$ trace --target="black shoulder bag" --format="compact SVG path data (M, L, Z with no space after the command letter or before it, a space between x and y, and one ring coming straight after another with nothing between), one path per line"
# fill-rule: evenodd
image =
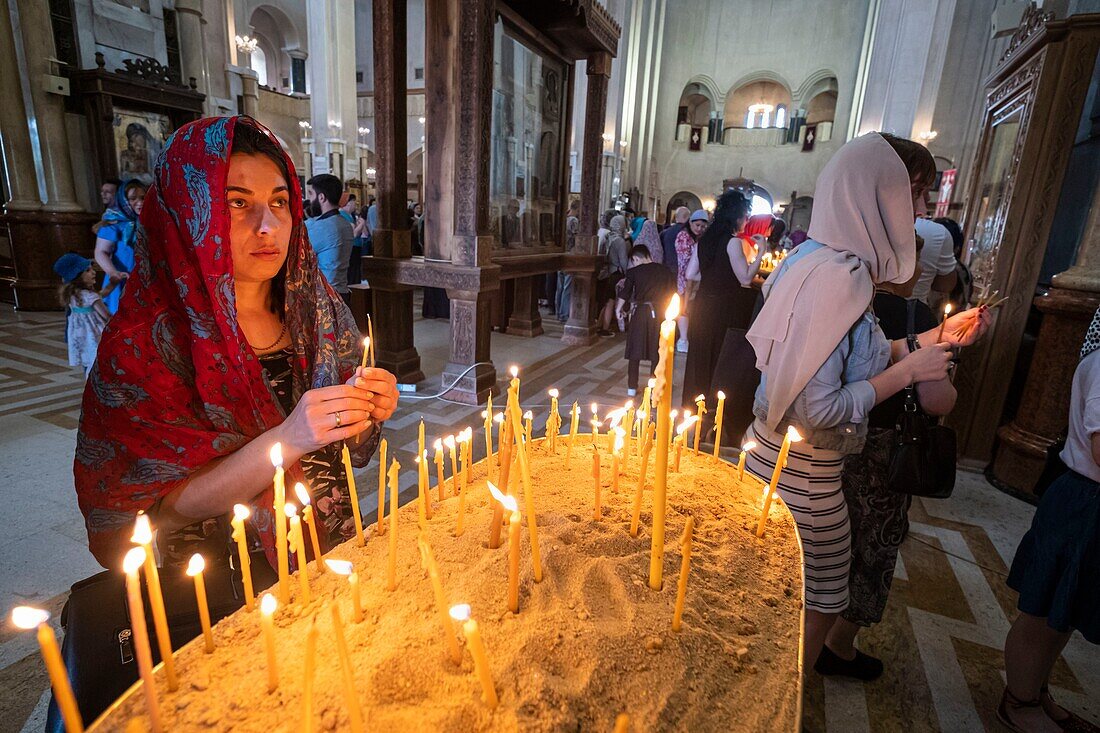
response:
M905 403L896 423L895 442L890 460L888 485L893 491L904 494L932 498L948 498L954 489L957 453L955 432L924 413L919 406L915 387L911 385L905 389ZM911 351L917 348L915 330L915 301L908 302L908 343Z

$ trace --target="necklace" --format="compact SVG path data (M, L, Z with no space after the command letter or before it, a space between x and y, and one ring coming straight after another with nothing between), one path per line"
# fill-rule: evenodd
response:
M282 328L276 340L268 346L260 347L255 346L250 340L248 345L252 346L253 350L257 352L265 352L270 350L280 343L287 331L287 326L285 320L283 322Z

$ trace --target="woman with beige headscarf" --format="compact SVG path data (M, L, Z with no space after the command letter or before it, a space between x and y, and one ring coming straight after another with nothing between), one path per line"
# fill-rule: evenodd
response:
M818 179L808 240L791 252L764 287L765 305L746 336L756 352L761 378L754 405L755 420L746 436L758 443L745 468L763 480L770 479L787 426L794 426L805 439L792 447L777 490L796 520L804 550L806 619L804 661L814 665L830 626L848 604L848 572L850 561L850 526L840 479L844 456L861 451L867 433L866 416L874 405L914 383L945 378L952 347L971 344L985 331L987 317L974 308L948 319L942 343L937 343L937 328L918 336L919 348L911 353L904 340L888 342L870 309L875 283L904 282L912 276L916 261L914 218L935 178L935 163L927 150L915 142L875 132L850 141L828 163Z

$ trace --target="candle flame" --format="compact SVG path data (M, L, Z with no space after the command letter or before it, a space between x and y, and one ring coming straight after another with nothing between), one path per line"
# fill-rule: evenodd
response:
M704 394L699 394L694 398L694 402L698 403L703 402L705 402L705 398L706 399Z
M242 504L235 504L233 508L235 518L242 521L248 519L250 515L250 511L248 507Z
M458 622L466 621L471 615L471 608L469 604L457 604L450 608L449 613L452 619Z
M504 412L498 412L493 416L493 421L497 423L503 423L504 419Z
M455 447L456 440L454 435L447 435L443 441L448 449Z
M260 608L261 614L268 616L273 615L278 605L276 597L270 593L265 593L261 599Z
M50 617L50 613L42 609L26 606L18 606L12 609L11 615L11 619L14 625L21 629L27 630L32 629L48 621Z
M674 409L670 411L670 423L674 423L676 418L678 414L678 410Z
M443 443L441 439L435 439L433 446L436 452L442 451Z
M680 299L678 294L674 294L671 299L668 307L665 313L665 320L668 321L674 320L679 314L680 310Z
M741 446L741 450L745 452L753 450L758 444L754 441L750 440Z
M523 416L525 420L533 419L533 413L531 410L527 410L524 414Z
M619 453L622 449L624 444L625 432L622 428L615 427L614 452Z
M656 386L656 378L649 378L647 382L647 386L651 389L655 388Z
M364 352L369 351L371 341L370 337L363 337L363 346Z
M594 416L597 415L598 411L598 407L597 403L593 402L590 407L591 411Z
M560 393L559 392L556 388L551 388L548 392L549 396L553 398L558 398Z
M311 504L309 494L303 483L297 482L294 487L295 494L303 506L307 506Z
M513 378L517 378L519 369L517 365L513 365L509 367L509 372Z
M717 396L718 400L725 400L726 396L724 392L720 390L717 392Z
M689 415L688 414L678 427L676 431L678 435L683 435L693 424L699 420L699 416Z
M487 482L490 492L494 499L500 503L504 508L510 512L518 512L518 505L516 497L504 494L491 482Z
M788 439L792 442L801 442L803 439L799 432L796 430L794 426L788 426L787 433Z
M626 408L618 408L609 412L606 417L610 428L614 429L620 424L626 413Z
M203 572L205 568L205 561L201 554L196 553L191 556L186 570L186 574L191 577L195 577Z
M326 566L333 572L339 575L348 576L353 572L353 565L350 561L334 559L329 558L324 560Z
M952 309L952 304L950 303L945 304L944 313L945 319L951 311Z
M484 419L488 419L488 415L486 410L482 410L479 415Z
M284 505L284 513L288 519L297 515L297 509L296 505L290 502L286 502Z
M283 466L283 459L281 443L276 442L270 450L269 456L274 467L279 468Z
M134 531L131 538L131 542L140 545L147 545L151 543L153 539L151 524L148 515L140 513L136 516Z
M137 572L145 562L146 556L146 550L142 547L135 547L128 551L123 560L123 569L126 574L133 574Z

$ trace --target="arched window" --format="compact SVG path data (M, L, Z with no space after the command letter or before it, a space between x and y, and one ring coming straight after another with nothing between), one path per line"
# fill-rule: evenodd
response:
M787 125L787 107L783 104L779 104L776 110L775 121L775 128L785 128Z
M259 86L268 86L268 71L266 55L261 47L257 46L250 54L250 67L257 73Z

